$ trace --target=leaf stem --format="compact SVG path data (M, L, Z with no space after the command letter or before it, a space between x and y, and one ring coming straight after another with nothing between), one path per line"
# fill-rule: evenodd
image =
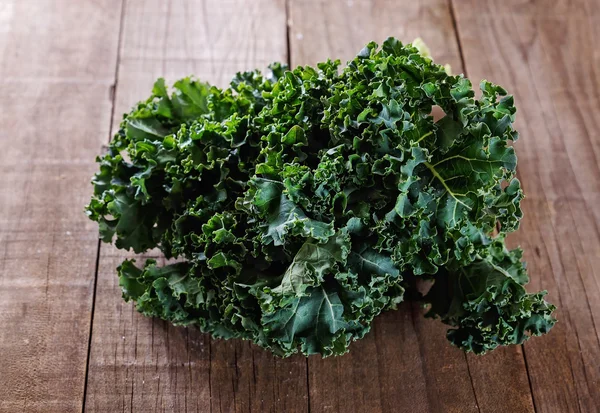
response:
M415 143L419 143L420 142L427 137L431 135L432 135L433 131L430 131L420 137Z
M470 207L466 204L458 199L457 196L458 194L453 193L451 189L448 186L445 181L435 169L429 162L425 162L424 164L431 172L440 182L452 197L459 203L465 207L469 210L471 210L471 207Z

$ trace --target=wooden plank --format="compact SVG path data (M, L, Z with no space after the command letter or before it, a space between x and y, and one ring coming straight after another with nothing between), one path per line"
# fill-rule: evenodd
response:
M90 363L86 410L90 412L139 411L218 411L303 412L308 410L306 361L302 356L281 360L247 342L213 340L193 329L175 328L159 320L149 320L134 311L132 305L122 301L115 268L128 254L103 244L101 253ZM190 74L224 87L236 71L263 68L273 60L287 61L285 5L282 0L208 1L165 2L136 0L127 2L116 97L115 131L121 113L126 111L138 100L147 96L155 79L162 75L170 82Z
M394 36L401 40L409 42L420 36L435 52L436 60L446 63L457 69L461 66L459 51L456 43L448 4L443 0L422 0L417 2L388 0L368 0L364 1L350 0L304 0L300 1L290 0L290 37L291 61L292 65L311 64L331 58L338 58L344 63L355 56L366 43L374 40L381 44L388 36Z
M547 337L526 343L525 352L537 412L557 412L596 411L600 403L600 339L598 327L600 320L600 276L597 268L600 258L600 213L596 206L600 200L600 144L594 133L600 125L599 117L592 115L600 109L597 90L599 83L595 46L600 18L596 2L581 1L548 3L507 1L501 2L455 1L457 20L467 67L474 78L486 77L505 86L514 96L519 109L517 126L523 139L517 143L521 178L528 197L523 204L525 215L523 228L512 240L525 246L532 279L531 290L544 288L550 291L549 299L558 305L557 317L560 322Z
M353 344L351 348L351 354L323 359L316 357L309 358L309 377L311 412L333 412L356 411L365 412L384 411L407 411L411 404L413 412L425 412L427 404L425 380L421 374L422 362L418 354L418 347L413 329L410 323L410 313L404 312L393 313L393 317L382 317L376 321L382 328ZM406 351L398 352L388 346L387 339L390 335L395 337L401 344L410 343ZM403 383L403 378L410 374L414 378L410 383Z
M115 269L124 259L124 254L112 248L103 248L99 269L90 369L86 400L86 411L104 411L108 412L125 411L207 411L210 407L209 381L210 361L210 345L208 337L190 330L177 328L161 320L153 320L139 315L131 304L126 303L121 299Z
M347 410L370 411L452 411L459 412L534 411L521 348L504 349L485 357L465 357L461 352L451 347L445 338L446 327L437 322L423 319L423 311L416 306L404 305L399 311L381 315L375 322L374 331L361 342L353 344L350 354L338 359L327 360L309 359L311 411L342 411ZM387 37L392 35L406 42L420 36L428 44L438 62L451 64L456 72L463 71L449 3L440 0L410 1L313 1L291 2L290 35L292 64L311 64L329 58L349 59L368 41L375 40L380 43ZM344 393L336 392L337 388L345 389Z
M119 31L121 0L102 0L77 2L76 7L71 0L3 0L0 4L0 70L3 82L19 81L17 82L45 83L114 82L116 51Z
M82 407L90 324L96 255L98 242L94 226L82 212L90 190L89 179L95 169L94 157L101 144L108 136L111 110L110 87L114 81L120 9L120 0L78 2L77 8L69 1L39 0L35 1L7 0L0 3L0 83L3 99L0 115L0 174L0 361L0 412L80 412Z
M314 357L309 360L311 412L356 410L361 411L415 412L438 411L477 411L475 398L463 354L445 343L443 330L428 321L423 322L420 311L404 304L399 311L381 315L375 322L374 331L362 340L353 344L349 354L340 358L321 360ZM291 29L290 36L292 64L312 64L327 58L349 59L369 41L374 40L380 43L387 37L392 35L409 42L420 35L434 51L445 51L444 61L460 67L460 60L448 8L444 1L428 1L423 3L390 1L380 2L352 2L339 0L331 1L291 2ZM346 389L340 393L333 389Z
M523 353L522 346L499 348L488 354L481 356L469 354L467 358L473 387L477 396L477 403L481 412L499 413L510 412L535 412Z

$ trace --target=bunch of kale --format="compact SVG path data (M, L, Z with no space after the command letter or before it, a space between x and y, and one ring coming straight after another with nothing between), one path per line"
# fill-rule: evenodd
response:
M520 250L507 250L503 234L516 230L522 215L519 204L523 196L515 172L517 158L509 142L515 140L513 99L500 87L483 80L481 99L476 100L469 79L450 75L415 48L390 37L380 49L371 42L340 72L338 60L292 70L275 63L265 76L256 71L237 74L228 89L221 89L187 78L176 82L170 95L162 79L157 81L150 98L138 104L124 119L93 180L95 193L86 213L99 224L102 239L138 253L157 247L168 257L179 257L179 262L159 268L151 259L141 268L126 260L118 270L125 300L135 300L138 311L182 325L194 325L216 337L249 339L283 357L295 353L333 355L346 353L350 342L366 335L375 316L403 301L405 293L430 305L428 314L451 326L447 339L460 348L480 354L499 345L516 344L552 328L554 307L543 300L544 293L528 294L523 287L528 281ZM417 279L434 281L424 297L416 289ZM430 113L437 104L446 115L436 122Z

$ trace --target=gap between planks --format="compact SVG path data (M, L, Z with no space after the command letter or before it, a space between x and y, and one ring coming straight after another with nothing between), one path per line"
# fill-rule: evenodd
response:
M100 258L101 247L102 243L101 239L98 239L96 254L93 289L92 302L90 318L90 324L88 338L88 343L84 381L84 385L81 412L85 413L90 365L93 328L95 310L97 289ZM112 137L112 127L114 119L116 103L116 92L118 85L119 71L124 21L126 0L122 0L119 20L119 32L117 42L117 54L113 79L115 80L111 86L111 113L109 119L108 137L106 142L109 143Z
M287 64L290 70L292 69L292 58L291 35L291 21L290 2L291 0L285 0L285 24L286 42L287 60ZM310 395L311 391L310 380L310 366L309 359L307 356L305 360L306 372L306 391L307 403L306 405L308 413L311 413L311 399Z
M458 25L454 8L453 0L448 0L448 7L451 20L456 43L461 64L461 68L464 76L468 78L468 73L463 51ZM477 392L476 392L470 365L468 358L465 352L464 357L470 381L477 410L481 412L480 404L477 398ZM529 381L529 374L528 379Z
M116 65L114 73L114 83L112 83L110 98L111 100L111 109L109 131L109 135L107 139L107 144L111 141L113 133L113 126L117 104L116 102L117 92L119 85L119 74L122 62L126 59L123 55L123 38L126 10L126 4L127 0L122 0L121 5ZM96 251L96 256L93 293L90 326L89 333L83 397L82 404L82 413L86 411L87 398L93 334L93 323L95 315L96 300L102 244L101 240L98 240L98 245ZM284 0L285 10L285 27L287 60L288 66L291 66L290 23L289 0ZM210 412L212 413L213 407L212 371L211 371L213 361L209 362L208 381L209 395L210 399L209 404ZM308 358L306 364L307 402L307 411L310 413L310 394L308 368ZM209 360L212 360L212 339L208 340ZM198 60L193 58L187 58L184 60ZM131 397L133 400L133 386Z

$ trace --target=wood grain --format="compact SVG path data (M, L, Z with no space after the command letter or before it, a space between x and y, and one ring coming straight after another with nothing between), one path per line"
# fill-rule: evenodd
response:
M121 7L121 0L102 0L75 2L68 0L3 0L0 4L0 70L3 82L60 83L112 83L114 78ZM66 99L60 99L60 103L67 104Z
M86 412L138 411L143 412L165 411L232 412L304 412L308 410L306 360L301 357L280 360L247 342L213 340L193 329L176 328L158 320L151 320L142 316L121 299L115 267L128 255L104 244L101 250L86 403ZM169 82L191 74L217 85L225 86L236 71L265 67L270 61L287 61L285 5L280 0L215 1L196 1L176 2L129 0L125 9L116 98L116 113L113 131L117 129L120 115L149 93L155 79L163 75Z
M80 412L82 407L97 245L96 227L82 213L90 191L89 179L95 170L94 156L108 136L111 110L110 87L114 81L120 6L120 1L81 2L74 9L71 2L42 0L37 1L5 0L0 5L0 85L2 89L2 109L0 113L0 175L0 334L0 412Z
M137 313L131 303L126 303L121 299L115 269L124 259L124 254L111 248L103 248L98 274L98 282L89 378L86 400L86 411L104 411L108 412L129 411L208 411L210 407L209 373L210 369L210 345L208 337L185 329L176 328L168 323L143 317Z
M0 113L0 287L0 412L79 412L108 412L130 411L223 412L598 412L600 395L600 208L600 140L596 135L600 127L600 57L595 47L600 34L600 8L597 0L561 0L550 2L515 0L117 0L5 0L0 2L0 81L3 103ZM223 87L235 72L291 59L292 65L311 64L329 58L349 59L369 40L381 42L390 35L408 41L422 36L439 63L450 63L456 72L466 71L475 83L483 77L503 85L516 97L517 109L519 176L527 194L521 231L508 238L511 245L523 245L532 281L528 290L549 289L549 300L556 304L559 323L549 335L529 341L525 346L500 349L484 357L466 356L446 343L444 325L422 317L424 310L408 303L377 318L371 333L352 345L350 355L328 359L295 357L281 360L247 342L211 340L208 335L143 317L121 299L115 267L130 254L102 245L96 275L97 227L81 212L91 193L89 178L96 169L93 159L118 125L122 113L150 92L153 80L162 75L169 81L191 74ZM164 261L155 250L145 255Z
M526 259L530 262L531 290L542 288L549 289L549 299L558 305L557 317L560 322L547 337L532 341L524 346L536 410L540 412L596 412L600 403L600 340L597 327L600 320L600 279L597 268L600 257L599 212L597 206L600 199L599 141L595 132L600 125L599 118L593 115L599 108L597 56L595 42L600 19L597 2L585 1L546 3L509 1L501 2L481 2L472 0L455 2L457 21L467 67L473 79L484 77L501 84L514 94L519 111L517 125L523 138L516 144L519 157L519 174L528 197L523 204L525 215L522 228L511 240L526 247Z

